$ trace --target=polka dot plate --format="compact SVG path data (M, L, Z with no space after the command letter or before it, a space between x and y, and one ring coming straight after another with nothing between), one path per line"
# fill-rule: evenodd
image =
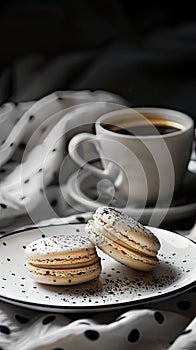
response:
M62 225L28 229L5 235L0 238L0 299L13 304L19 305L33 309L52 312L79 312L102 311L144 304L144 303L166 298L173 296L191 288L196 282L196 266L195 262L196 250L196 244L187 238L183 236L162 229L150 228L159 239L161 243L161 248L159 252L159 262L155 269L151 272L145 273L133 270L117 262L97 249L98 254L101 258L102 264L102 273L98 278L90 282L74 286L56 286L42 285L31 280L25 267L24 252L27 245L31 242L42 237L60 234L66 235L84 233L84 224L71 224L67 225Z

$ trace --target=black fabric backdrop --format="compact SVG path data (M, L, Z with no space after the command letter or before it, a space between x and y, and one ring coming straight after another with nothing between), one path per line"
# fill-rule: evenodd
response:
M196 17L193 4L187 3L179 4L152 1L144 3L125 0L101 0L97 2L89 0L75 1L24 0L26 1L1 1L0 10L1 53L0 58L0 103L11 101L22 101L36 99L56 90L75 90L88 89L92 90L101 89L116 93L123 97L133 106L151 105L178 109L191 115L196 123L196 105L195 101L196 83Z

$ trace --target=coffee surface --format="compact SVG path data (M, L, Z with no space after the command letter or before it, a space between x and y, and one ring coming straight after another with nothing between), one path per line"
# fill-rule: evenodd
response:
M136 126L131 126L124 128L118 128L112 127L114 128L107 127L107 129L108 129L119 134L122 134L134 136L134 135L139 136L157 135L157 133L162 135L171 133L177 131L181 130L179 129L171 126L155 125L154 126L148 125L134 125Z
M118 125L114 125L106 122L102 124L103 127L108 130L114 132L118 134L134 136L143 136L164 135L169 134L178 131L179 131L183 128L178 124L170 121L153 118L153 119L143 123L132 122L130 123L122 121L123 122L118 122Z

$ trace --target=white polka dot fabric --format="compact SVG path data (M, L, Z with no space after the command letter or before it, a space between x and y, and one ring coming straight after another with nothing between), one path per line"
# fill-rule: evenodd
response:
M57 92L45 97L38 101L26 103L20 103L16 105L11 103L4 105L0 108L0 177L1 184L0 197L0 210L1 220L16 217L23 214L29 213L36 209L39 203L43 209L43 202L45 195L45 190L50 187L61 168L67 157L67 142L75 133L85 131L92 132L93 124L99 116L105 112L120 108L122 108L124 101L120 98L112 94L100 91L91 92L87 91L79 92ZM67 173L66 168L61 183L66 181ZM44 214L39 217L43 218Z
M59 181L64 185L75 168L67 153L67 143L74 134L85 131L92 132L92 125L101 113L121 107L125 103L121 99L114 95L104 92L73 92L56 92L37 101L15 104L9 103L0 107L0 235L18 228L40 222L41 225L55 225L61 223L84 223L90 218L91 212L81 213L67 205L61 195L59 188ZM196 320L195 316L196 304L196 289L192 287L190 291L167 300L154 302L143 306L105 312L79 313L55 313L43 312L13 305L0 300L0 350L79 350L94 349L115 350L119 349L154 350L191 350L196 349ZM192 230L191 238L196 240L196 232Z

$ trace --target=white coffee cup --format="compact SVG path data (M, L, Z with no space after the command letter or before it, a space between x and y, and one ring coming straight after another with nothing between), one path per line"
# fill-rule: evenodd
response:
M73 160L81 167L103 178L108 178L113 181L120 197L127 199L136 206L145 206L146 203L151 205L159 202L170 203L172 199L174 192L178 190L183 181L187 167L190 158L194 127L193 120L187 115L181 112L174 110L162 108L148 107L142 107L140 108L127 108L115 111L103 115L95 122L95 130L96 134L81 133L72 138L69 144L69 153ZM102 163L103 169L99 169L85 160L85 156L82 153L83 146L86 142L92 142L96 148Z

